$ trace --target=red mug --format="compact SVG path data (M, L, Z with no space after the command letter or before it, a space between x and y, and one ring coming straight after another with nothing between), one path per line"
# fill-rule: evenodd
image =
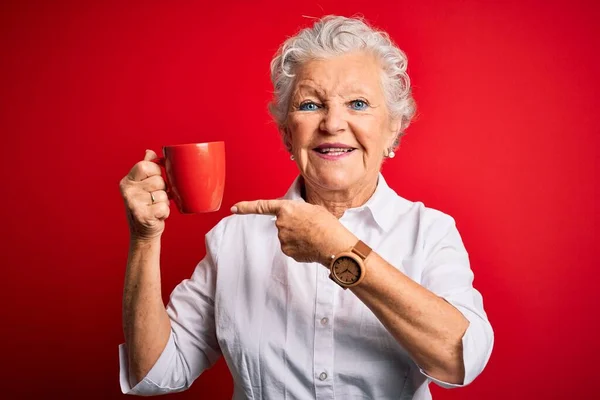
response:
M154 161L165 168L166 175L167 191L169 198L173 199L179 211L184 214L203 213L216 211L220 208L224 191L225 177L225 144L221 141L216 142L183 144L162 147L164 156Z

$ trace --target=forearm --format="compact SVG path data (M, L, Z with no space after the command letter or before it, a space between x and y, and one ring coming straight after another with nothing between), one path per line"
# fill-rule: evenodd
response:
M415 282L373 252L366 260L367 273L361 284L351 289L370 309L396 339L408 352L418 365L430 375L445 382L461 384L464 378L464 370L461 340L469 324L468 320L454 307L444 300Z
M170 321L165 309L161 293L160 266L160 238L149 241L131 240L125 279L123 303L123 324L125 339L127 344L129 360L129 376L137 383L148 373L159 357L165 347L169 337L171 328Z

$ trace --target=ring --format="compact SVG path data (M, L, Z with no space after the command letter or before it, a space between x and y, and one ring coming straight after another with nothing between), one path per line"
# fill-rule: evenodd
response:
M155 198L152 192L150 192L151 200L152 204L156 203L155 202Z

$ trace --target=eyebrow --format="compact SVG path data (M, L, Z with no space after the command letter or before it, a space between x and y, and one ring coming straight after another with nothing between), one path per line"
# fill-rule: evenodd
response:
M300 83L296 88L295 92L294 90L294 95L301 91L306 91L315 93L321 96L325 94L322 90L314 86L307 83Z
M361 84L357 82L353 82L341 88L345 91L347 91L353 93L361 93L367 95L372 95L371 91L367 90L365 90L365 85Z
M367 90L365 90L364 86L359 83L354 82L342 87L342 92L349 92L353 94L357 94L364 95L371 98L374 94ZM298 84L294 93L295 97L301 91L305 91L310 93L314 93L320 96L326 95L324 91L308 83L302 82Z

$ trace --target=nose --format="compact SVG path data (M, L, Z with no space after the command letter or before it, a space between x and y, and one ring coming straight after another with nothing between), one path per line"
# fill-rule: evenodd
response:
M324 114L320 124L320 130L329 134L334 135L338 133L342 132L346 130L348 126L346 111L342 106L338 105L330 105Z

